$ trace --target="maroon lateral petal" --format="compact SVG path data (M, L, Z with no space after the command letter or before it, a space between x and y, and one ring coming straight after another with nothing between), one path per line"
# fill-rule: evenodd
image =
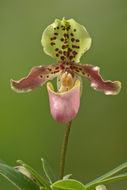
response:
M75 72L80 75L84 77L88 80L90 80L91 86L94 90L97 90L102 91L107 95L115 95L119 93L121 88L121 83L119 81L115 81L113 82L109 80L105 81L102 78L99 72L100 72L100 68L97 66L90 65L86 64L85 65L81 64L78 64L74 63L74 70L73 68L74 72Z
M20 81L11 80L11 86L14 91L21 92L28 92L34 89L34 88L41 87L46 81L51 80L57 76L58 76L58 75L60 71L59 64L51 64L53 65L45 66L39 66L32 68L28 76L19 80Z

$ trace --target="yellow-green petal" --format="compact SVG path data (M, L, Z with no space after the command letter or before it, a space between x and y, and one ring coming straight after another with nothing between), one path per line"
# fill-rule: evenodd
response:
M90 48L91 43L91 39L89 35L84 26L79 24L73 19L65 20L65 18L61 19L63 20L56 19L54 23L50 25L45 29L43 33L41 42L44 49L45 53L55 58L60 62L69 61L79 62L82 55L84 53Z

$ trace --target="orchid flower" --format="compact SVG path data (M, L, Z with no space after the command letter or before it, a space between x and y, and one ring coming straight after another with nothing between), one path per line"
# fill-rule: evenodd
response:
M80 61L81 56L90 48L91 44L91 39L89 35L84 26L80 25L73 19L66 20L63 18L62 20L56 19L54 23L50 25L45 29L43 33L41 42L45 53L57 59L57 63L48 66L44 65L34 67L26 78L22 78L20 81L11 80L11 88L17 92L28 92L32 90L37 87L41 87L44 83L57 77L57 92L54 91L54 88L51 82L47 82L47 87L49 98L50 106L50 110L52 115L55 120L62 123L66 123L70 121L75 117L78 112L80 105L80 100L82 85L81 76L86 79L90 81L91 87L95 90L103 91L107 95L115 95L119 93L122 84L118 81L113 82L108 80L107 82L103 80L99 73L100 70L98 66L96 66L85 64L81 64Z

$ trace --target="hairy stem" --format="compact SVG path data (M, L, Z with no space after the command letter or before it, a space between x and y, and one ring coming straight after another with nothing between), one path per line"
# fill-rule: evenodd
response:
M62 179L64 175L64 171L66 156L68 142L70 131L71 126L72 122L73 121L70 121L67 126L65 135L64 140L63 146L62 149L62 153L60 165L60 177L58 178Z

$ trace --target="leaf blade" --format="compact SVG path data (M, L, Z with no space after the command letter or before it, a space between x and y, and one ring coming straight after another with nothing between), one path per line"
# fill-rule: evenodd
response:
M62 190L86 190L85 186L83 184L78 181L71 179L67 180L60 180L51 185L52 188L54 188Z
M12 167L7 165L7 164L0 163L0 174L8 180L18 188L18 189L23 190L39 190L39 186L36 185L38 184L36 184L31 180L27 177L22 174L18 171Z
M55 182L57 180L52 170L47 161L42 158L43 159L41 159L44 172L50 183L51 184Z
M24 167L30 172L31 172L31 173L40 184L48 189L50 189L50 187L48 183L38 174L35 170L25 163L23 161L19 160L16 162L18 163Z
M98 185L105 184L115 181L120 180L127 178L127 173L123 174L119 174L119 175L108 178L105 179L99 182L97 182L93 184L86 186L88 185L85 185L86 189L87 190L93 189L94 188Z
M92 181L85 185L85 186L89 186L97 182L99 182L105 179L110 177L124 169L127 168L127 162L126 162L122 164L110 171L103 175Z

